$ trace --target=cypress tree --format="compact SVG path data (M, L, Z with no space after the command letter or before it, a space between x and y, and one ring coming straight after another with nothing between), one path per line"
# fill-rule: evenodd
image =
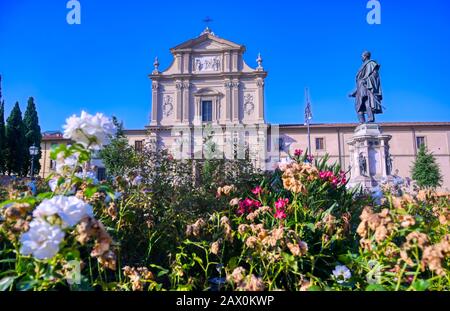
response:
M28 99L27 109L26 109L23 120L25 137L26 142L25 149L23 173L25 175L30 171L31 167L31 157L28 150L30 146L34 145L39 148L39 153L34 159L34 169L33 175L39 174L40 169L40 165L39 160L41 157L41 142L42 138L41 129L39 125L39 121L33 96Z
M4 112L4 102L3 100L0 104L0 174L4 174L6 171L6 142L5 133Z
M6 152L5 130L4 115L4 101L2 101L1 78L1 74L0 77L0 174L4 174L6 170L6 162L5 164Z
M417 155L416 160L413 164L412 171L412 179L416 181L418 185L423 188L426 187L436 188L441 186L443 180L438 163L432 153L427 151L426 146L422 144Z
M115 125L117 130L116 131L116 136L114 137L118 138L122 137L126 137L124 132L123 121L119 121L117 117L115 116L113 116L112 119L113 124Z
M7 120L6 129L6 142L7 146L6 151L6 167L9 174L17 174L21 177L23 173L25 150L25 137L21 111L17 101L10 115Z

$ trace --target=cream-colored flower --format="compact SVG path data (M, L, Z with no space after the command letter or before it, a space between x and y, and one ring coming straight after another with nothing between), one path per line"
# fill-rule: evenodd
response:
M221 241L219 240L214 242L211 245L210 252L215 255L219 255L218 254L220 250L220 247Z

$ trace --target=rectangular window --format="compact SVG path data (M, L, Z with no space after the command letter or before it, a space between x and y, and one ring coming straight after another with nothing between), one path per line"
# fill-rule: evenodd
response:
M425 141L425 137L423 136L418 136L417 135L416 140L417 149L420 149L423 144L425 146L426 145Z
M142 152L143 150L143 141L135 141L135 151L138 152Z
M98 168L97 171L97 179L100 181L102 181L106 179L106 169L104 168Z
M212 120L212 101L202 101L202 121L205 122L211 122Z
M316 150L324 150L325 148L324 142L324 138L316 138L315 141Z

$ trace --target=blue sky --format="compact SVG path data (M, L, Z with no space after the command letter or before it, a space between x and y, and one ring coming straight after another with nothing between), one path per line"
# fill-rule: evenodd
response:
M6 102L6 118L16 100L24 110L28 96L35 96L42 130L59 130L67 117L84 109L92 113L99 111L123 120L127 128L143 128L149 121L151 97L150 82L146 76L151 72L154 56L159 57L162 68L168 67L172 59L169 48L198 35L204 28L203 19L209 15L214 21L210 26L218 36L246 45L245 61L254 68L257 53L261 52L265 68L269 73L266 83L266 120L272 123L303 123L304 87L310 87L315 123L352 122L356 120L352 100L346 96L354 88L354 76L360 64L360 53L366 49L372 51L373 58L381 64L381 76L384 94L385 114L378 117L379 121L450 121L450 2L445 0L412 1L400 0L381 0L382 25L369 25L366 21L366 0L243 1L229 0L225 6L222 1L147 1L135 0L121 1L81 0L81 25L67 25L66 20L66 0L0 0L0 72L3 76L3 96Z

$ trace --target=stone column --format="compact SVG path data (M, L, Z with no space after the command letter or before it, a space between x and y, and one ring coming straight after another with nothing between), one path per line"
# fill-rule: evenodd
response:
M182 82L178 80L177 80L175 84L176 88L176 121L178 124L182 122L182 113L183 109L182 105L183 101L182 96Z
M159 95L158 97L159 82L157 81L152 81L152 110L151 125L157 125L159 122L159 115L158 117L159 111L159 107L158 109L159 101L158 103Z
M231 90L232 84L230 80L228 79L227 79L224 84L226 91L225 90L226 110L226 122L231 122L232 120L232 110L233 112L232 105L232 95Z
M257 79L258 95L258 121L262 122L263 124L264 120L264 99L265 101L264 94L264 80L263 78L259 78Z
M190 83L188 80L183 82L183 122L187 124L191 123L190 122Z
M177 67L177 69L178 73L182 73L182 68L183 70L182 63L182 55L180 54L176 54L175 56Z
M214 97L211 101L211 107L212 111L211 120L214 124L216 121L216 110L215 99Z
M183 56L183 73L189 73L191 72L190 63L190 54L188 53L184 53Z
M267 149L267 125L263 124L265 125L259 125L257 131L258 135L257 140L257 150L258 154L257 157L258 159L257 164L260 169L265 170L266 168Z
M199 97L195 97L194 110L194 125L200 125L201 123L201 106L200 108L201 102L201 98Z
M215 108L215 123L220 123L220 109L219 98L217 97L215 97L213 101L213 104Z
M149 135L148 138L148 142L149 146L152 151L156 151L158 148L158 137L156 133L152 131Z
M232 54L232 70L233 72L237 72L238 70L238 55L237 51L233 51Z
M239 80L235 79L232 84L232 102L233 110L232 108L233 114L233 122L239 123L239 87L240 83Z
M230 72L231 66L230 62L231 62L230 56L230 52L229 51L225 51L227 52L224 52L224 72Z

